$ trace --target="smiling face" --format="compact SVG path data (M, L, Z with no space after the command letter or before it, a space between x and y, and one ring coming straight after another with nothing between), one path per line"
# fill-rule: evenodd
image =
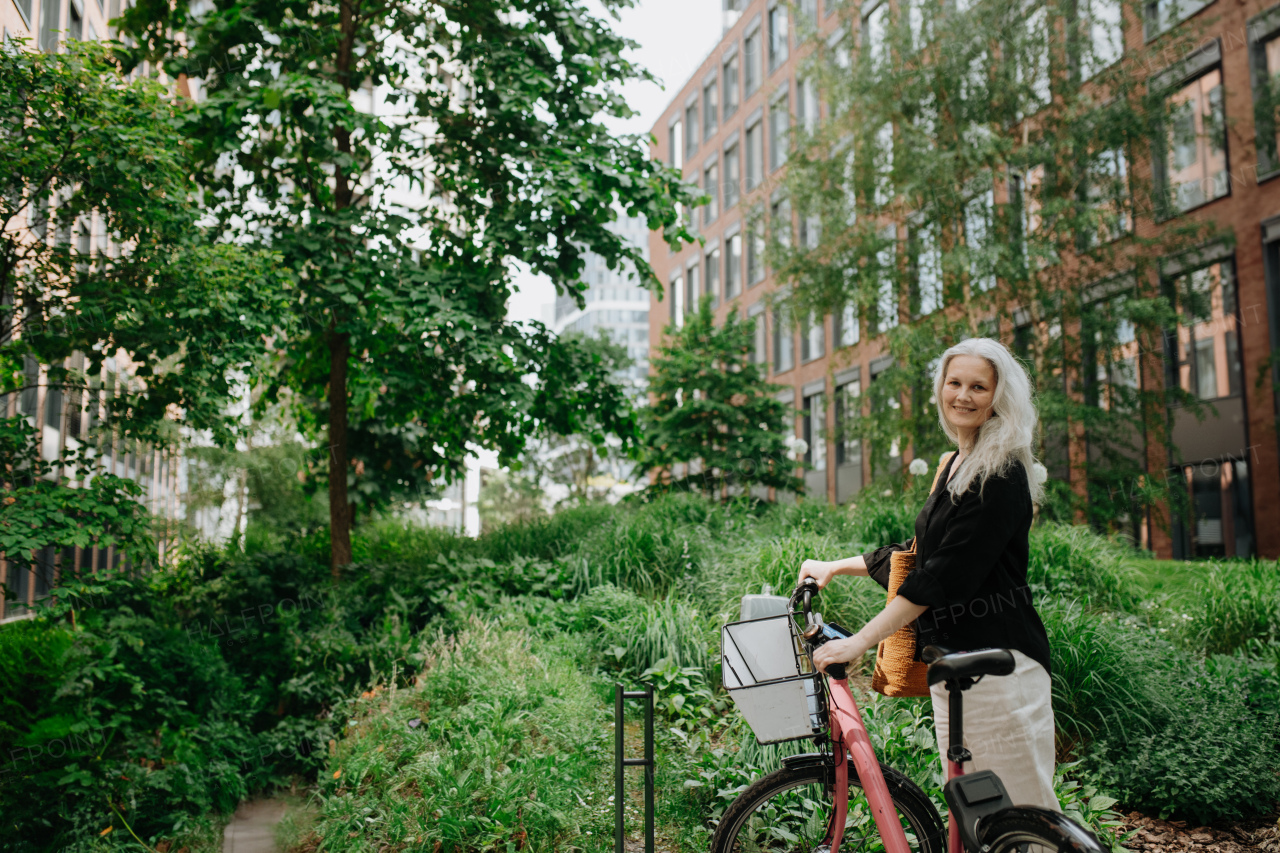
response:
M992 416L994 394L997 380L993 367L986 359L968 355L956 355L948 364L942 387L941 402L944 414L948 421L960 434L962 440L970 439L978 428Z

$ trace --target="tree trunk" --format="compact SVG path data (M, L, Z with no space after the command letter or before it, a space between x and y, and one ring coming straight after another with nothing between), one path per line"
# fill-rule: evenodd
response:
M352 514L348 503L347 480L348 461L347 444L348 411L347 394L347 372L350 347L349 334L331 332L329 338L331 362L329 389L329 487L331 538L331 568L333 583L339 582L342 568L352 562L351 533Z

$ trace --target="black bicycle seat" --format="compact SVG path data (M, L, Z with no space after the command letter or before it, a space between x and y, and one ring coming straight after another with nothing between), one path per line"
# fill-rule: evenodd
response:
M947 654L940 656L929 655L932 647L925 649L922 658L926 660L933 659L927 670L927 683L931 686L938 683L963 678L975 678L985 675L1008 675L1014 671L1016 663L1012 652L1006 649L987 649Z

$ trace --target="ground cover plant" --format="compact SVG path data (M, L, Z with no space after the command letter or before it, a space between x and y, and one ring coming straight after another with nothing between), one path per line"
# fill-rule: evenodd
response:
M711 501L685 494L654 497L615 507L585 506L467 540L389 520L364 527L353 545L357 562L341 587L330 582L327 543L317 536L279 552L248 554L195 548L164 573L64 589L37 620L0 630L0 684L25 686L0 725L0 749L25 757L0 778L1 850L100 849L197 845L240 798L287 783L315 786L313 799L290 820L289 844L298 850L360 850L401 843L444 851L507 849L603 850L611 844L612 684L650 681L659 687L659 831L665 850L705 849L712 823L742 787L793 746L759 748L718 684L718 625L736 618L742 594L789 590L802 559L845 556L902 533L903 510L883 495L854 508ZM1176 601L1132 596L1129 551L1080 529L1046 525L1034 529L1032 583L1052 639L1063 804L1097 826L1115 822L1114 804L1201 821L1267 811L1279 800L1276 647L1263 636L1241 646L1194 626L1215 625L1220 602L1206 601L1195 584L1212 584L1241 600L1239 624L1269 624L1262 602L1277 570L1271 563L1209 565ZM937 749L924 703L872 698L865 709L876 747L940 801ZM845 578L823 595L825 618L854 626L881 607L884 591L867 579ZM629 831L640 831L638 801L628 804ZM631 753L640 749L634 715L627 730Z

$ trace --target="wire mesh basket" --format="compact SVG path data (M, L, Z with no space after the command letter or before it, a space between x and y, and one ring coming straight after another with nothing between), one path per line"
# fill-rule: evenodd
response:
M721 632L721 648L723 683L737 707L749 724L759 743L766 744L813 737L820 732L820 674L813 670L791 616L787 614L725 624Z

